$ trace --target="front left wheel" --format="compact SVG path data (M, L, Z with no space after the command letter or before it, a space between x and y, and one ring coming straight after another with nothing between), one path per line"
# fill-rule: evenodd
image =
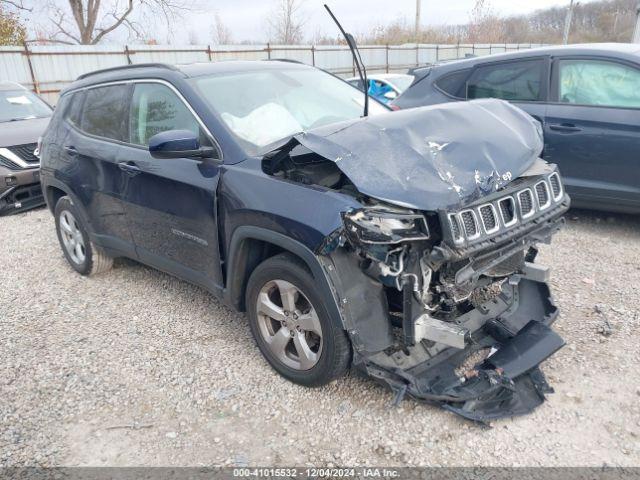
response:
M88 231L82 220L78 209L68 196L63 196L57 202L54 213L57 235L65 257L71 266L79 273L83 275L93 275L110 269L113 263L113 259L107 255L90 241Z
M351 359L351 345L347 335L338 319L332 318L324 298L320 293L314 279L301 261L289 254L281 254L263 261L252 273L247 286L246 305L251 330L259 348L266 359L275 370L290 381L307 386L318 386L323 385L343 375L348 369Z

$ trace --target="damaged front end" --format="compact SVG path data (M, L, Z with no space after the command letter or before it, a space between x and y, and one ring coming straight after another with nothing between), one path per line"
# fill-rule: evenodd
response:
M549 168L549 173L526 178L457 212L446 211L430 214L377 206L344 214L344 227L324 247L320 259L340 301L343 317L355 348L355 364L372 376L389 384L402 397L405 393L422 400L439 403L445 408L468 418L479 421L527 413L542 403L549 388L538 365L565 344L550 328L558 313L547 284L548 269L534 263L539 242L547 243L563 222L562 215L568 207L568 199L561 191L548 201L533 194L531 207L517 202L518 195L543 184L552 192L552 184L560 186L558 174Z
M507 108L518 131L519 150L509 143L513 137L505 134L501 147L485 133L478 152L464 147L475 139L456 138L455 132L431 141L433 130L423 122L417 127L396 126L357 123L316 137L303 135L266 159L268 173L290 180L326 188L356 197L363 208L342 212L342 224L315 251L328 279L354 347L354 365L376 379L390 385L400 401L405 394L440 406L478 422L530 412L544 401L544 394L551 391L538 365L563 346L564 342L550 327L558 315L548 285L548 269L535 264L538 243L547 243L562 224L569 202L556 167L538 159L542 145L534 123L500 104L482 103L476 120L491 131L490 119L505 122L493 109ZM394 171L398 162L380 163L375 154L384 156L394 144L401 153L404 170L394 172L400 180L395 190L387 177L381 184L382 192L376 196L373 176ZM365 148L345 145L349 128L370 136L377 135L380 141ZM475 157L472 169L455 158L455 150ZM369 171L357 172L357 152L369 161ZM457 116L464 107L445 107L445 117ZM433 110L417 114L422 120L433 117ZM443 108L436 108L436 122L443 119ZM291 151L302 146L304 151L296 156ZM466 168L467 182L460 181Z

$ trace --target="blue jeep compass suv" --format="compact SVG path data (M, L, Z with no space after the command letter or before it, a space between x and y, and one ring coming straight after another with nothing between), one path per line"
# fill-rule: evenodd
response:
M237 310L245 311L258 346L272 367L288 379L309 386L323 385L354 367L392 388L401 400L405 393L478 421L528 412L540 404L549 388L538 365L564 344L550 326L558 315L547 284L548 270L534 263L537 243L550 241L570 203L555 167L539 159L543 144L539 123L518 109L501 100L482 100L395 112L372 100L368 116L363 116L363 93L335 76L318 69L289 61L199 63L180 67L155 64L120 67L84 75L64 91L41 144L41 183L66 259L83 276L107 270L115 257L129 257L205 288Z

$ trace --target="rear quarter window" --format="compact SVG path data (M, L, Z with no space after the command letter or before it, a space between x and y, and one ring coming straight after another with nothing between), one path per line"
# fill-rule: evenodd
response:
M82 110L81 129L86 133L108 139L122 141L128 141L128 111L130 87L126 85L113 85L109 86L86 89Z
M467 99L486 98L496 98L511 101L540 101L543 83L544 63L543 59L534 59L530 60L521 60L478 66L467 82Z
M436 86L445 93L453 97L460 98L465 98L465 82L470 70L467 69L446 74L435 81Z

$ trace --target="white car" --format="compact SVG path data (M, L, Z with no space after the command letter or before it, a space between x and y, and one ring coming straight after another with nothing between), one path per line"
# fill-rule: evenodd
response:
M369 86L368 91L369 95L384 103L388 103L396 98L411 85L415 77L407 74L393 74L376 74L368 75ZM362 82L359 77L347 78L347 82L362 90Z

